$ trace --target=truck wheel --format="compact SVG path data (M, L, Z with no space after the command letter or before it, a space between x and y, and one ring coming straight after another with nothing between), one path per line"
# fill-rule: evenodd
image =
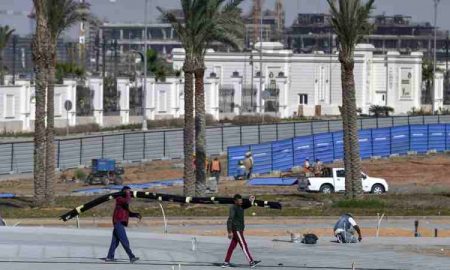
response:
M330 193L334 192L334 188L330 185L329 184L325 184L320 187L320 192L326 194L332 194Z
M109 181L108 177L104 177L101 179L101 183L104 185L109 185L110 181Z
M382 194L386 191L385 190L384 186L383 186L379 184L376 184L372 187L371 192L372 193L378 195Z

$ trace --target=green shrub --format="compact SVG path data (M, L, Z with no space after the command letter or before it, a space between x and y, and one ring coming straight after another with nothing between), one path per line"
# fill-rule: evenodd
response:
M87 176L85 172L83 171L85 170L80 169L76 169L74 173L74 177L79 180L85 180L86 176Z
M333 204L333 207L340 208L384 208L386 207L386 203L384 201L377 199L357 200L352 200L354 199L350 200L342 200L338 201Z

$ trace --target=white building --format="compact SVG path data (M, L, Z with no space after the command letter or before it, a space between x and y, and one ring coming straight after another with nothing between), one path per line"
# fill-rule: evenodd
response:
M337 55L327 55L322 52L317 52L313 54L295 54L290 50L285 50L280 43L265 42L262 46L262 93L260 89L260 67L261 63L259 50L260 44L256 44L257 50L250 52L220 53L209 50L205 58L206 69L205 73L207 78L216 76L219 81L219 89L221 116L232 114L246 113L252 111L251 106L253 100L254 111L267 113L271 112L281 117L288 117L298 114L309 116L316 115L338 115L342 103L341 68ZM373 53L374 49L372 45L359 44L355 53L355 80L357 105L363 113L367 113L371 105L385 105L395 108L395 114L405 114L414 107L419 109L422 77L422 53L412 53L408 55L401 55L397 52L389 52L385 55L378 55ZM176 48L173 52L173 64L175 69L181 69L184 59L184 51ZM232 96L231 100L227 103L226 96ZM233 104L228 107L224 103ZM253 97L250 93L253 88Z

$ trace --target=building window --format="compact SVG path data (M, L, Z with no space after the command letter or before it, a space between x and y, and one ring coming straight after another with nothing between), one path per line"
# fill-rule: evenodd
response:
M299 104L303 105L307 105L308 103L308 95L306 94L299 94Z
M5 118L14 118L15 116L15 96L13 95L6 95L5 110Z

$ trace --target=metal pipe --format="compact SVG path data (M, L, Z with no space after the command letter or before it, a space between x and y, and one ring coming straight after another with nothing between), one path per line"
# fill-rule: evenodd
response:
M262 62L263 52L263 28L263 8L261 4L260 9L260 52L259 50L260 58L260 77L259 75L260 83L260 90L259 88L260 94L259 100L260 104L260 113L262 116L263 118L263 106L262 101L263 103L262 95L263 83L262 79L263 73L263 66Z

